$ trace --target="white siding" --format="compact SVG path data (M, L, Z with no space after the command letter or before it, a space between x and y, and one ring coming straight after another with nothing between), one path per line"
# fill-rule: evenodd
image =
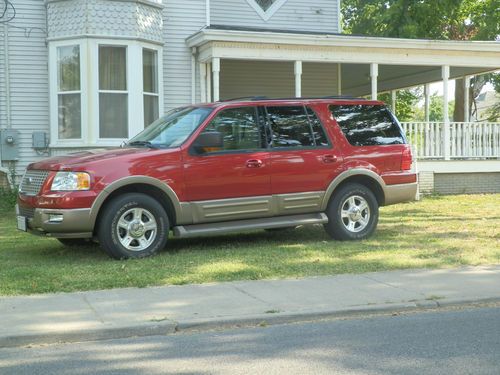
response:
M270 19L266 21L248 4L247 0L211 0L211 25L218 25L269 28L277 29L311 31L329 33L338 33L338 0L312 0L308 1L300 0L288 0L274 14Z
M205 26L205 0L192 0L188 1L178 0L164 0L165 7L163 11L164 20L163 24L164 46L163 72L164 76L164 106L165 112L173 108L191 103L191 50L186 46L185 39L200 30ZM197 72L196 79L199 87L199 76ZM199 93L197 93L197 101L199 101Z
M45 43L46 33L46 15L44 2L39 0L18 0L13 2L17 13L15 19L9 22L8 33L8 39L11 116L11 122L12 128L20 131L19 150L19 160L16 164L17 175L22 173L26 165L44 157L37 154L32 147L32 131L49 131L48 68L48 51ZM3 25L0 25L1 41L0 72L0 128L7 127L5 100L6 96L5 81L6 68L4 61L3 41L5 37ZM27 29L16 28L12 26L22 27Z
M295 79L293 62L254 61L232 60L222 60L220 77L221 99L225 99L249 96L266 96L271 98L294 97L295 93ZM302 97L327 96L337 94L337 64L319 63L303 63L302 86Z

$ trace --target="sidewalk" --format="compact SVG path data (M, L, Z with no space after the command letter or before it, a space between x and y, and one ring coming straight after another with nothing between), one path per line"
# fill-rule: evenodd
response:
M418 308L436 308L446 305L500 300L500 266L470 267L448 270L413 270L288 280L251 281L214 284L122 289L62 294L41 295L22 297L0 297L0 347L59 342L85 341L151 335L162 335L186 330L220 328L239 325L270 324L381 311L399 311Z

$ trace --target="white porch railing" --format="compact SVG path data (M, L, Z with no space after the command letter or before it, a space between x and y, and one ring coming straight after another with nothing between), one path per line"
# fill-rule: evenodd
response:
M441 159L445 157L445 147L449 147L449 152L450 158L472 159L477 158L500 158L500 123L450 122L449 140L445 139L444 122L404 122L402 125L410 144L412 145L418 159Z

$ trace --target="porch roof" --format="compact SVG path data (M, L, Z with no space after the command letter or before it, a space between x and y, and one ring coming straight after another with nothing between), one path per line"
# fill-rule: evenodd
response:
M354 95L367 95L370 91L370 77L369 64L375 63L380 65L378 76L380 92L438 81L441 79L441 66L450 65L450 78L456 78L500 69L500 42L492 41L455 41L388 38L304 32L291 32L282 30L259 29L211 25L186 39L187 46L197 48L199 62L209 62L212 58L250 60L289 61L336 63L342 64L342 92Z

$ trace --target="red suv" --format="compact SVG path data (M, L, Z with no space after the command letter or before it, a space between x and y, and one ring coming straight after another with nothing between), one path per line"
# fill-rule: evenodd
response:
M78 244L89 239L98 240L103 249L114 258L137 258L152 255L165 247L170 230L176 238L258 229L290 228L306 224L323 224L329 235L338 240L363 239L372 234L378 224L378 206L413 200L417 190L417 178L412 166L412 154L398 121L382 102L351 98L291 99L263 100L257 98L197 105L174 109L153 123L121 148L77 153L47 159L28 166L19 189L17 215L18 229L55 237L65 244Z

